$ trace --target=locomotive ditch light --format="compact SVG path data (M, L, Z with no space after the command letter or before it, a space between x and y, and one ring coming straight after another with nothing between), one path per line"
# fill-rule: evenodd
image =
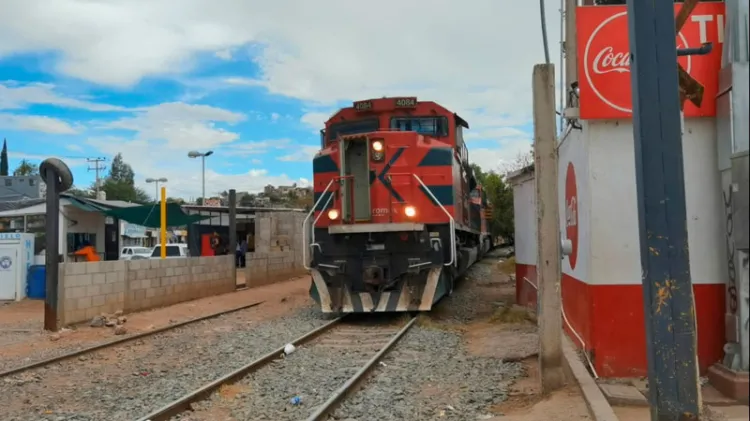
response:
M336 209L332 209L328 211L328 217L330 220L334 220L338 219L339 215L339 211Z
M407 217L414 217L416 214L416 209L412 206L409 205L404 208L404 212Z

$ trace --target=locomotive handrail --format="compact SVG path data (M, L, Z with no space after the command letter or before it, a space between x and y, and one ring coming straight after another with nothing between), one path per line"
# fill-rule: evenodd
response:
M456 246L455 221L451 214L445 208L437 199L429 188L425 184L417 174L413 174L414 178L418 181L425 190L436 204L438 204L445 214L449 217L450 223L451 252L451 259L449 263L444 264L445 266L449 266L453 265L455 260Z
M311 268L307 263L307 250L309 246L307 243L306 226L308 221L315 211L322 200L335 180L333 178L328 184L319 198L314 204L311 210L306 217L303 222L303 239L302 237L303 245L302 249L303 255L303 265L306 270L310 270ZM311 236L314 236L314 230L315 222L317 222L317 217L311 227ZM332 194L328 200L324 206L325 206L329 203L333 196Z

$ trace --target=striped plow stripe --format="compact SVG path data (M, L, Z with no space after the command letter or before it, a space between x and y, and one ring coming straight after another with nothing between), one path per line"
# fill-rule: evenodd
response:
M319 296L322 313L339 313L330 294L340 295L339 299L342 313L389 312L428 311L432 308L442 268L432 268L428 273L425 286L417 302L413 303L412 291L408 288L397 291L378 293L352 293L347 289L330 291L320 271L311 268L312 277Z

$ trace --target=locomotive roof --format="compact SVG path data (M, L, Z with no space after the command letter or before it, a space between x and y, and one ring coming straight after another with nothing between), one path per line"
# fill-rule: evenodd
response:
M392 111L400 109L414 109L421 105L426 105L430 104L439 111L451 113L451 111L439 104L433 101L418 101L416 97L382 97L363 100L354 102L351 107L344 107L335 112L325 123L328 124L343 112L348 111L356 111L357 104L367 104L370 108L366 110L358 110L364 115L370 115L374 112L381 112ZM454 122L458 125L468 129L469 125L467 121L460 117L457 113L453 112ZM412 101L412 106L399 107L395 103L400 99L408 101Z

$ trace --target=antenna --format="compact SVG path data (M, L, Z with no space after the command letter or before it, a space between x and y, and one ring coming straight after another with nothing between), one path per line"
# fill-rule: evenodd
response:
M98 157L94 158L86 158L86 161L90 163L94 163L94 166L88 168L88 171L95 171L95 198L99 199L100 179L100 171L105 170L107 166L100 165L100 161L101 162L107 161L105 157Z

